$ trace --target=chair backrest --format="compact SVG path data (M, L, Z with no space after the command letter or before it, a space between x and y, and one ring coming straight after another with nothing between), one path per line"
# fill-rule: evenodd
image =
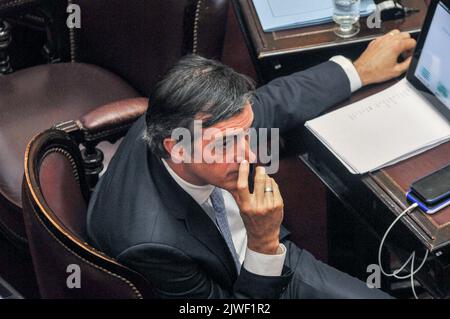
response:
M19 1L11 0L0 0L0 18L4 16L5 15L12 13L37 5L41 1L37 0L23 0Z
M91 63L101 66L121 76L142 94L147 96L153 88L156 83L181 56L190 53L198 54L210 58L220 59L222 52L227 20L229 0L94 0L73 0L72 3L79 5L81 14L80 28L70 29L71 60L75 61Z
M86 231L86 211L89 195L78 146L68 133L61 130L51 129L36 136L28 145L25 156L25 175L23 183L23 207L26 230L41 297L46 298L145 298L154 297L151 285L145 278L87 244Z

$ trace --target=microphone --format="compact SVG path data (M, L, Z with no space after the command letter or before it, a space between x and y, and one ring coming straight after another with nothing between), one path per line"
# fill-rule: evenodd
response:
M402 4L396 1L390 0L376 0L374 1L377 6L377 11L380 12L380 17L382 21L401 19L408 15L415 13L420 12L420 10L415 8L411 8L403 6Z

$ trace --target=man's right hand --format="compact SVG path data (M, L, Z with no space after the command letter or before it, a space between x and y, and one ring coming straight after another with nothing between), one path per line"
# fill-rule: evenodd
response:
M366 85L386 81L399 76L408 70L411 61L411 56L401 63L398 63L399 56L404 54L411 55L416 45L416 41L408 33L397 30L393 30L385 35L373 40L362 54L354 63L354 65L361 79L363 85Z
M250 250L264 254L277 254L279 246L279 238L280 228L283 217L283 200L276 182L266 174L264 167L257 167L254 182L254 192L250 193L248 184L248 180L250 168L248 161L244 161L240 163L239 171L239 175L237 183L237 191L231 192L239 207L241 216L247 231L247 245ZM273 192L266 191L271 188Z

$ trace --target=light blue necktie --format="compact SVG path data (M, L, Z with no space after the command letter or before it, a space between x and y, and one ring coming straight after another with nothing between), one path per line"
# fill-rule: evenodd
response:
M216 187L213 191L210 196L211 201L215 214L216 221L219 229L220 230L225 241L233 257L238 273L239 273L241 267L238 256L233 243L228 221L223 197L222 193L220 189Z

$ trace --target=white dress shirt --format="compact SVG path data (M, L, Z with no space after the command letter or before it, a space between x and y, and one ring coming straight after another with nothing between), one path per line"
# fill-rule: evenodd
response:
M252 273L263 276L277 276L281 275L286 254L286 247L281 243L277 255L269 255L263 254L253 251L247 247L247 233L236 202L233 197L228 191L221 189L223 197L233 243L240 260L246 270ZM211 185L199 186L191 184L180 177L174 172L164 159L161 160L172 177L182 189L188 193L203 209L208 216L213 220L216 225L214 210L210 198L215 186ZM358 73L352 62L343 56L333 56L330 60L341 66L349 79L352 93L361 88L362 83Z

